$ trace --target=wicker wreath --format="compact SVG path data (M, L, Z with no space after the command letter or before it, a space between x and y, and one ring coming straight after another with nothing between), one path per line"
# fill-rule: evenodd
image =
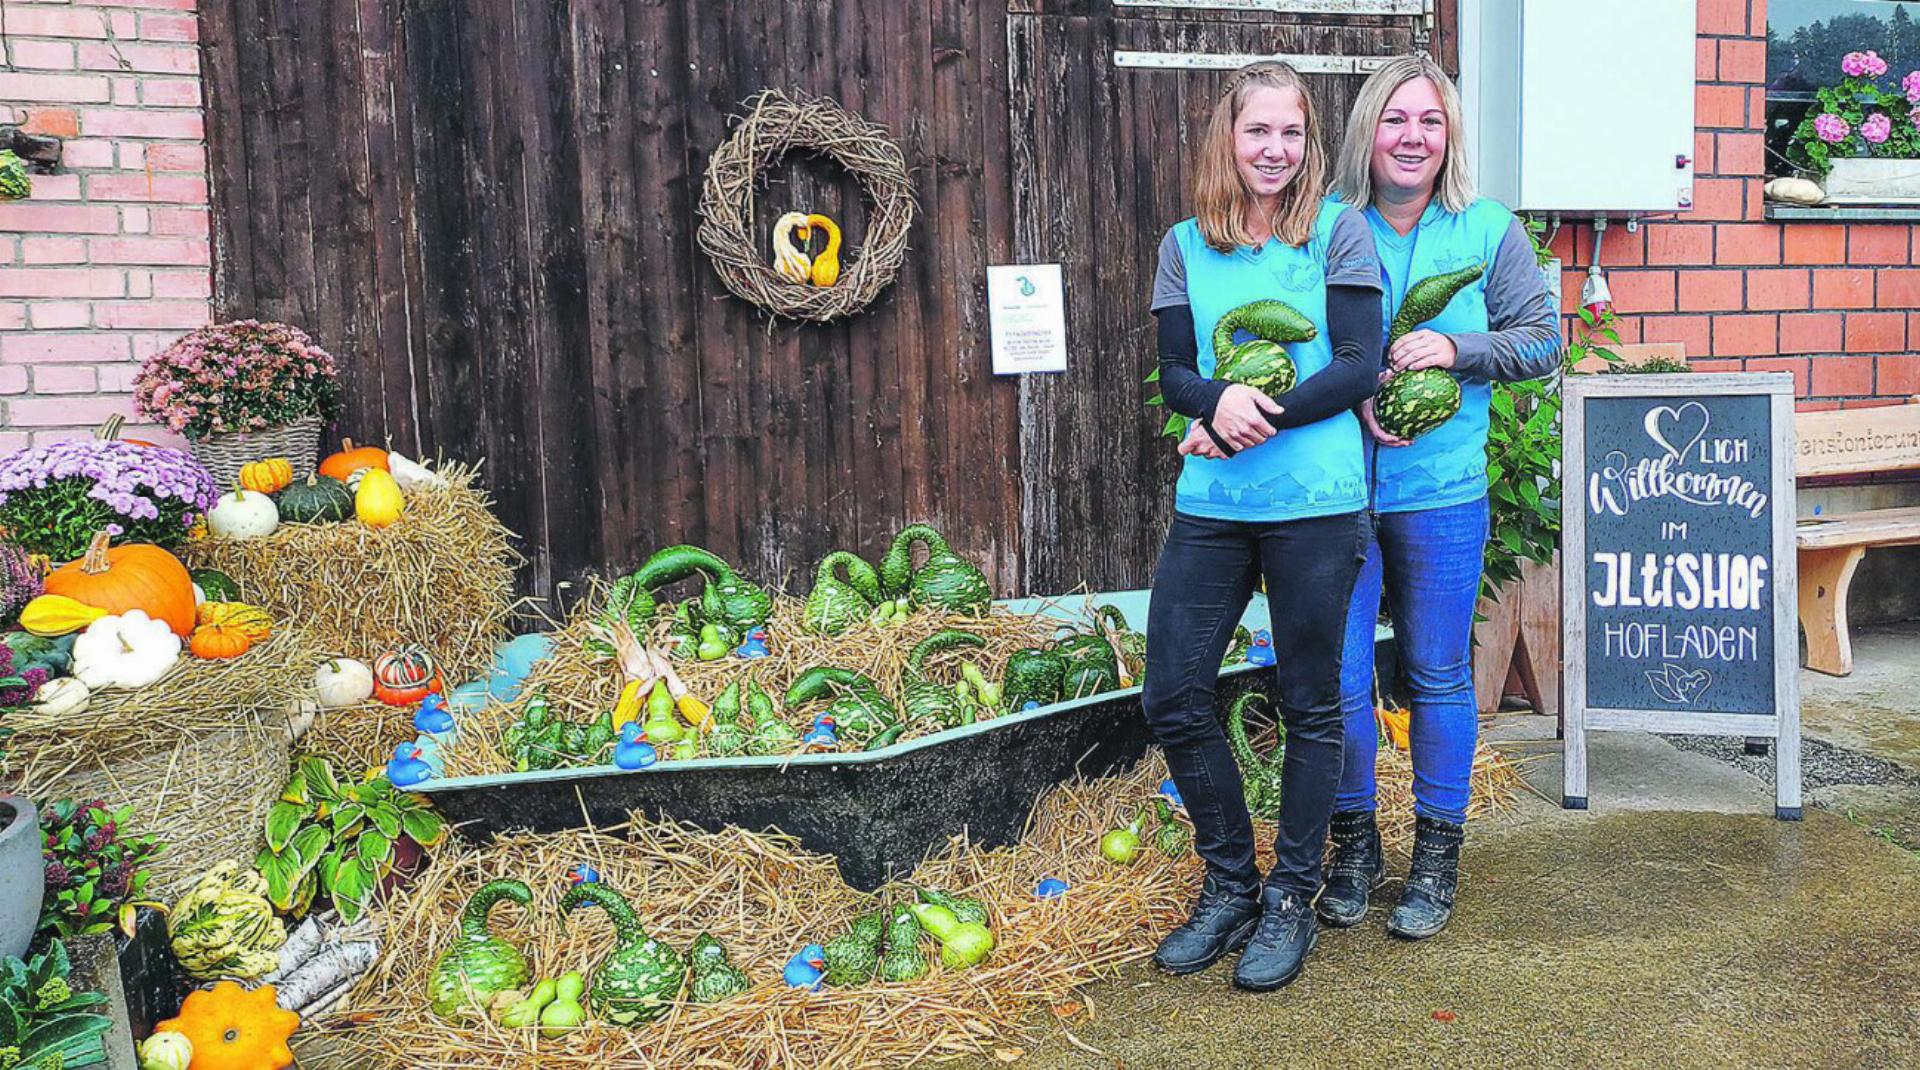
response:
M827 99L796 100L777 90L766 90L747 101L747 115L729 139L714 152L706 174L699 211L703 219L697 237L729 291L774 315L826 323L862 310L893 282L902 263L916 207L902 154L885 130ZM819 287L793 282L771 267L769 242L753 235L754 197L760 171L796 148L828 155L859 179L873 205L865 240L833 286Z

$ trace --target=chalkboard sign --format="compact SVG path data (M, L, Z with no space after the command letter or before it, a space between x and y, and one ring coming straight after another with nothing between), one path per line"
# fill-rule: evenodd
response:
M1613 728L1774 738L1782 772L1777 810L1782 817L1798 817L1797 638L1795 608L1792 377L1777 374L1572 376L1565 383L1563 534L1567 741L1565 805L1586 806L1585 730Z

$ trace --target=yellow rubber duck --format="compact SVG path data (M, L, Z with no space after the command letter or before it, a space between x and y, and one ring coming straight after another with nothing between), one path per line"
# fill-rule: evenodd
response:
M773 266L779 273L797 283L806 284L812 279L813 262L808 256L793 244L793 237L797 235L803 244L810 238L809 216L799 212L788 212L779 218L774 226L773 241L775 252Z
M814 286L829 287L836 281L840 271L839 254L842 238L841 232L836 223L824 214L810 214L805 219L808 228L817 227L824 231L827 237L827 248L812 259L810 280Z

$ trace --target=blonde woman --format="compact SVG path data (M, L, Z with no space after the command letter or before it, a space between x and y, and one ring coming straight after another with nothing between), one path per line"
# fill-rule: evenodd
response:
M1276 989L1297 977L1318 936L1310 903L1319 886L1325 831L1340 767L1339 650L1344 618L1368 533L1362 434L1352 409L1374 388L1381 347L1381 276L1368 228L1358 213L1324 197L1327 162L1311 99L1299 74L1283 64L1263 61L1235 72L1213 110L1197 159L1192 217L1174 226L1162 240L1151 306L1158 319L1161 383L1168 407L1195 420L1175 494L1176 510L1156 572L1150 609L1144 709L1191 816L1207 874L1191 919L1160 944L1155 961L1171 973L1192 973L1243 947L1233 983L1250 990ZM1272 871L1262 879L1239 772L1213 710L1216 675L1228 642L1263 574L1269 591L1280 712L1287 734L1284 794ZM1261 299L1286 302L1317 328L1314 339L1287 346L1301 376L1297 388L1274 399L1251 387L1215 380L1214 327L1228 311Z
M1392 344L1382 379L1423 368L1447 368L1461 383L1461 409L1438 428L1408 443L1382 430L1368 400L1360 416L1375 443L1371 483L1375 533L1348 612L1342 678L1347 747L1331 832L1336 851L1316 910L1324 921L1339 928L1359 923L1384 875L1375 811L1374 624L1384 591L1410 687L1416 833L1410 874L1387 926L1397 936L1418 940L1438 933L1452 915L1478 722L1469 662L1472 622L1488 532L1486 444L1491 383L1540 377L1558 369L1562 347L1557 319L1524 228L1505 207L1476 195L1464 158L1460 102L1455 88L1430 57L1399 57L1369 77L1356 97L1333 181L1339 198L1364 210L1385 272L1387 316L1396 314L1414 282L1477 264L1486 270L1438 315Z

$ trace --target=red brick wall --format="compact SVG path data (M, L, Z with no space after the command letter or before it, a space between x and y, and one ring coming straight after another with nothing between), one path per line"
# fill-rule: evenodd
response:
M1762 207L1766 0L1698 0L1695 208L1676 219L1648 222L1631 234L1617 221L1608 229L1601 249L1624 342L1683 342L1694 366L1702 370L1792 371L1803 409L1879 403L1920 393L1920 309L1920 225L1905 223L1843 224L1799 221L1767 222ZM1592 263L1593 229L1583 224L1563 227L1553 247L1570 267L1563 279L1564 308L1577 309L1585 268Z
M65 139L63 164L55 176L35 175L30 200L0 203L0 452L48 439L81 435L112 412L133 416L127 395L139 360L209 318L210 256L207 179L195 0L0 0L5 32L0 78L0 120ZM142 427L135 437L170 441L165 433Z

